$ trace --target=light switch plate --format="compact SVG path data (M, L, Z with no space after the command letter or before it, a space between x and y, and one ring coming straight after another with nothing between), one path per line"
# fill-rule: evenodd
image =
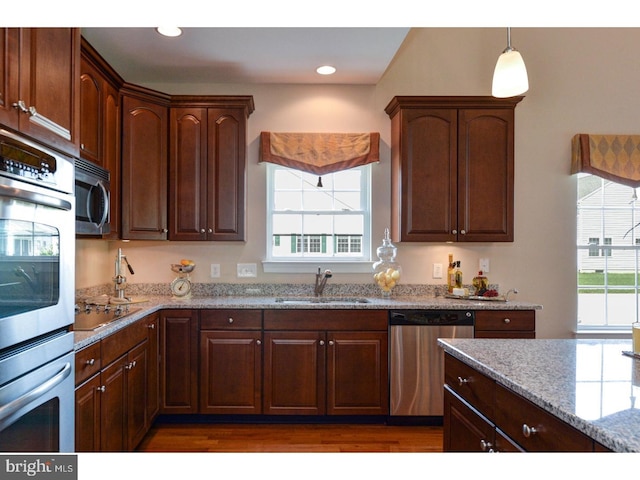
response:
M436 279L440 279L443 278L443 265L439 263L434 263L433 266L432 278Z
M210 274L211 278L220 278L220 264L211 264L210 269Z
M479 270L484 272L482 273L486 273L490 271L490 263L489 258L480 258L479 263Z
M257 264L253 263L237 263L237 277L242 278L257 277Z

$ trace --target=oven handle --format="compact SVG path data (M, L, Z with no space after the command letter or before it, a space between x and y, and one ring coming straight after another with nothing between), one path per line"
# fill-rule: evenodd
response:
M0 184L0 196L15 198L39 205L42 205L68 211L72 209L72 204L68 201L47 195L42 194L10 187L10 186Z
M54 388L67 378L70 374L72 369L70 362L67 362L61 371L37 387L14 400L5 405L0 408L0 423L22 408L48 392Z

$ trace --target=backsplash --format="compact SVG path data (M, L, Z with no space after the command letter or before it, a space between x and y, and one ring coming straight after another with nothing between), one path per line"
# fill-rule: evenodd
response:
M237 296L314 296L314 284L274 284L202 283L194 283L192 287L192 297ZM326 284L324 296L353 296L376 297L381 296L380 289L374 284L334 284ZM400 284L394 288L391 296L430 296L435 297L444 295L446 291L446 285L406 285ZM171 295L170 286L166 283L156 283L152 284L131 284L127 286L126 294L131 296L146 295L158 296ZM76 290L76 298L80 299L105 294L115 294L113 285L112 283ZM465 285L470 291L474 291L472 285ZM499 290L498 285L488 285L494 289Z

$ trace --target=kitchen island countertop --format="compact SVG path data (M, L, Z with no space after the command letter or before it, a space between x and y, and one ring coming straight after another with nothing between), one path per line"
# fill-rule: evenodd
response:
M365 296L367 303L340 302L338 297L332 296L333 301L329 303L315 303L299 302L289 303L277 302L276 298L284 296L218 296L194 297L186 299L167 296L157 296L141 295L147 301L130 305L137 310L132 313L95 330L75 332L75 346L77 350L97 341L134 322L150 314L163 309L328 309L371 309L375 310L408 309L495 310L537 310L542 309L542 305L512 300L508 302L478 301L446 298L441 296L394 296L389 298ZM285 298L299 298L294 296ZM348 299L353 297L344 296Z
M439 345L448 353L559 418L611 450L618 452L640 452L640 405L635 405L636 399L640 394L640 360L621 354L631 349L631 340L565 339L438 339Z

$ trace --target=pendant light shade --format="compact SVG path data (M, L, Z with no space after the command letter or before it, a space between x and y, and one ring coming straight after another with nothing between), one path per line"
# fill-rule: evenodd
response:
M494 97L505 98L515 96L526 92L529 87L527 71L521 55L516 49L511 46L511 41L510 28L507 28L507 47L499 57L494 72L492 88L492 94Z

